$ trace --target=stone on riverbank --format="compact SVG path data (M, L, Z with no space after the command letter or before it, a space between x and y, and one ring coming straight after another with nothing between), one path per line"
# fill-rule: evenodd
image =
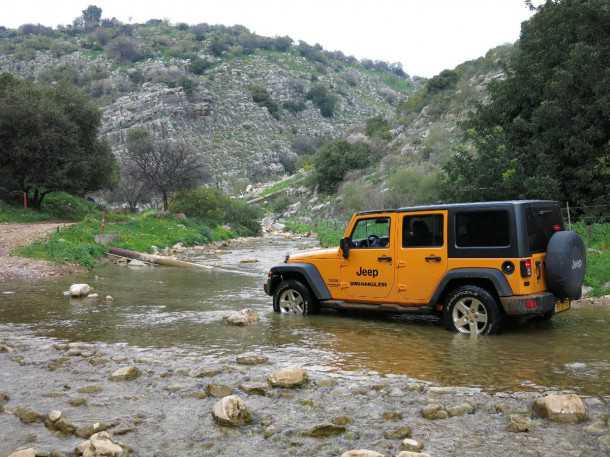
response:
M449 416L452 417L459 416L463 416L467 414L474 414L475 410L473 405L467 402L461 404L447 408L446 410Z
M404 451L418 452L422 450L424 448L424 444L421 442L415 439L409 438L407 438L402 441L401 446L401 450Z
M88 284L72 284L69 289L69 294L70 296L75 298L82 297L89 295L92 289L91 288Z
M534 414L540 417L549 419L549 420L562 423L577 423L587 420L587 410L585 404L579 396L574 394L560 395L554 393L543 398L539 398L534 402L533 407Z
M384 438L389 439L401 439L410 438L412 433L411 427L405 425L395 429L384 432Z
M214 405L212 413L213 418L218 424L228 426L241 426L251 422L252 419L251 414L243 400L238 395L230 395L221 399Z
M38 422L43 422L45 416L42 414L37 412L30 408L26 407L18 406L14 411L14 415L20 419L20 421L26 424L30 424Z
M263 396L267 395L268 389L268 385L264 383L242 383L239 387L242 391L249 395L258 395Z
M269 384L273 387L294 388L299 387L306 383L308 379L306 371L301 368L284 368L273 372L268 378Z
M378 452L369 450L360 449L358 450L352 450L345 452L340 456L342 457L385 457L385 455Z
M218 384L208 384L206 388L206 392L211 396L218 398L229 396L233 393L233 389L229 386Z
M448 412L439 404L427 404L421 411L422 416L427 419L432 420L447 419L449 416Z
M332 423L322 423L314 426L310 429L302 433L305 436L317 438L322 438L339 435L346 431L346 426L337 425Z
M251 309L247 308L239 311L234 311L223 318L227 324L238 326L245 326L253 324L258 320L258 316L256 312Z
M8 455L8 457L36 457L37 453L35 449L31 448L26 449L18 450Z
M141 373L137 367L130 366L132 367L125 367L115 370L112 374L110 378L111 381L127 381L135 379L139 377Z
M509 423L507 429L509 431L517 433L521 433L530 431L534 428L531 419L527 416L514 414L509 416Z
M110 434L104 431L95 434L86 441L78 445L76 449L76 454L85 457L122 457L125 452L121 446L113 442Z
M255 365L264 364L268 362L268 357L258 354L244 354L236 357L236 361L238 364L247 365Z

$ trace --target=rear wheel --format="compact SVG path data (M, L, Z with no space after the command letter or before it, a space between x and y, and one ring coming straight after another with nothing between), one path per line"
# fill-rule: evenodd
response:
M495 334L500 330L503 318L502 312L495 298L486 290L480 287L467 285L457 288L449 294L443 315L445 324L448 329L463 334L473 334L480 335Z
M290 279L281 282L274 293L273 306L274 311L278 313L307 315L318 313L318 305L317 301L310 291L308 287L299 281Z

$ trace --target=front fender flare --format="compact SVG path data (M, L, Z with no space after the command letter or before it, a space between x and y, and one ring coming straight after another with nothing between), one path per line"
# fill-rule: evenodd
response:
M294 277L302 277L307 284L314 295L319 300L328 300L332 297L317 268L313 265L304 263L287 263L274 266L270 271L271 275L269 285L269 295L273 295L278 284L279 286L279 281L272 281L275 276L275 278Z

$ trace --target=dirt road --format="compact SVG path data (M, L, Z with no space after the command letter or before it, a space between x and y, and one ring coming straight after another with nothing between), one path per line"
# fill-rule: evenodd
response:
M54 265L48 262L32 260L14 256L10 256L10 252L17 247L29 244L31 242L49 235L60 227L68 225L64 223L37 223L35 224L0 224L0 282L8 281L18 279L38 279L49 277L58 276L76 270L75 266Z

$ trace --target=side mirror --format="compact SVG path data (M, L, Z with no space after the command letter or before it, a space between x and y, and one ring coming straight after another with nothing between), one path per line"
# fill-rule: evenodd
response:
M349 256L350 246L350 239L346 237L347 238L342 238L340 241L340 248L342 252L343 256L346 260Z

